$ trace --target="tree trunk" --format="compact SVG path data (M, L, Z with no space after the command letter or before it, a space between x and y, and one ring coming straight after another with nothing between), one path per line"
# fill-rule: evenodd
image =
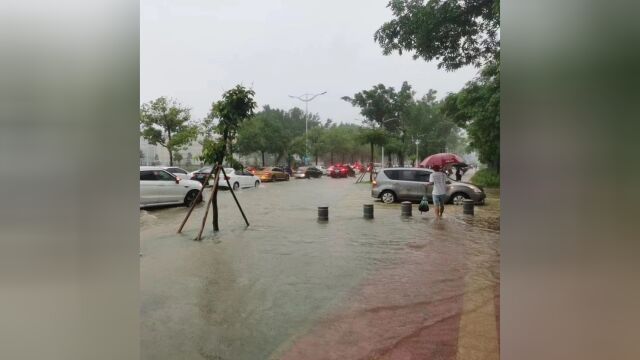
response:
M330 164L333 164L334 157L333 156L333 151L331 151L330 154Z
M372 141L370 144L370 164L373 165L374 161L374 145ZM372 182L373 182L373 171L370 171L370 177L369 181ZM370 165L367 165L367 169L368 167Z
M263 151L261 151L262 163L262 167L265 167L265 152Z
M315 164L317 167L318 163L318 155L316 152L315 157Z

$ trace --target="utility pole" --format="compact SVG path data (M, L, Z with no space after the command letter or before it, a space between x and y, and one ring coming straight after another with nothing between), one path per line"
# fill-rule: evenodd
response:
M419 159L418 154L418 146L420 142L420 140L418 139L415 140L416 150L416 154L415 163L414 167L418 167L419 162L418 164Z
M308 103L313 100L317 97L323 95L327 93L325 90L324 92L316 94L310 94L308 93L298 96L289 95L290 98L298 99L299 100L305 102L305 166L308 158L308 134L307 136L308 128Z

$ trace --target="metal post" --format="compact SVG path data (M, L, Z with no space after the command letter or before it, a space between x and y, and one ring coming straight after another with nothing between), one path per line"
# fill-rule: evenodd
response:
M289 97L297 99L301 101L305 102L305 158L308 159L308 133L307 135L308 129L308 103L317 97L323 95L327 93L325 90L324 92L316 94L304 94L300 96L295 96L289 95ZM307 165L307 161L305 160L305 165Z
M412 203L408 201L405 201L401 203L401 215L404 217L411 217L412 215Z
M305 165L309 165L307 163L309 157L308 156L308 101L305 101Z
M463 202L463 214L468 215L474 215L474 200L468 199L464 199Z
M328 221L328 207L318 207L318 221Z
M373 219L374 217L374 205L372 204L364 204L363 207L363 217L366 219Z

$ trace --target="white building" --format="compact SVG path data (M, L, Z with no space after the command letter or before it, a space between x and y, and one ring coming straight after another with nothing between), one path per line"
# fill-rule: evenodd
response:
M140 147L141 155L139 165L160 165L169 166L169 154L165 147L158 145L150 145L144 138L140 137ZM184 150L178 151L182 156L182 160L178 162L174 160L174 165L179 166L199 165L202 163L197 158L202 154L202 145L197 141L195 141Z

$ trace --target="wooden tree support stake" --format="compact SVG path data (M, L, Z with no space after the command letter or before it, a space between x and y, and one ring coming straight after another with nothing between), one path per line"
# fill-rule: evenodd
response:
M211 197L207 205L207 211L206 211L202 221L202 225L198 236L198 240L200 240L200 237L205 225L208 212L209 206L211 206L213 211L212 218L213 216L213 231L218 231L219 230L217 222L218 209L217 208L217 195L219 178L221 166L218 163L216 173L214 179L214 183Z
M190 208L182 222L177 232L177 233L181 233L182 230L187 221L195 207L198 199L202 198L203 193L205 188L209 181L213 173L216 169L216 166L212 166L210 173L207 176L204 181L203 186L200 190L197 196L190 206Z
M222 168L222 172L227 184L236 203L243 217L247 227L249 226L249 223L243 210L236 196L232 186L231 185L224 169L225 168Z

